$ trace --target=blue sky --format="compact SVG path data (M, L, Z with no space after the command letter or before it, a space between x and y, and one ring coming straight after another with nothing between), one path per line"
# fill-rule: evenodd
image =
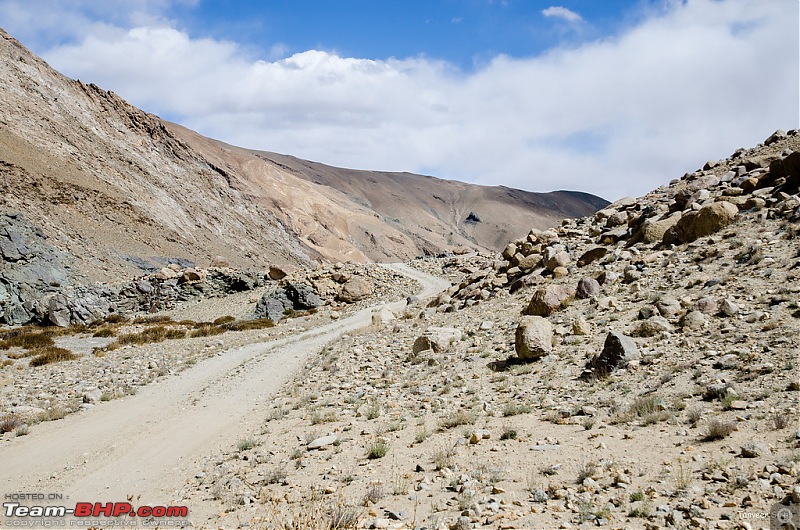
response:
M232 144L284 153L343 167L420 172L446 178L539 191L574 189L592 192L610 199L644 193L702 165L706 160L726 157L737 148L754 146L776 129L799 126L798 0L416 0L394 1L339 0L253 1L167 0L0 0L0 25L64 74L114 91L141 108Z

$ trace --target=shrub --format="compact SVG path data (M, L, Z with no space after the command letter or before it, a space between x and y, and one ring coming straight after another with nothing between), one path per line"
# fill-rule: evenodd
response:
M225 329L214 325L213 324L203 323L204 325L198 327L189 334L190 338L194 338L203 337L213 336L225 333L226 331Z
M237 448L240 452L248 450L253 448L258 445L258 441L252 437L248 437L240 440L237 444Z
M369 459L378 459L384 457L387 453L389 448L389 444L386 440L382 438L378 438L367 445L366 456Z
M76 359L78 357L70 351L63 348L53 347L48 347L36 351L41 352L30 361L30 367L37 367L53 363Z
M97 330L97 331L93 333L93 337L112 337L116 336L116 332L111 328L107 327L104 327Z
M532 410L531 406L524 404L519 405L515 404L509 404L504 407L503 412L503 416L506 417L522 414L530 413Z
M164 315L150 315L144 316L136 317L133 322L135 324L140 324L163 323L175 323L171 316Z
M129 319L119 314L113 314L108 316L104 319L106 323L113 324L117 324L128 323Z
M443 431L459 426L466 425L473 425L477 419L477 413L461 410L454 413L450 413L441 420L438 428Z
M233 322L237 319L236 318L232 316L228 315L217 318L213 321L213 325L217 326Z
M23 332L9 337L0 342L0 348L7 349L14 347L29 349L41 348L56 345L50 335L43 332Z
M722 439L731 434L737 428L734 422L715 419L709 422L704 440L711 441Z
M11 432L17 429L21 424L20 420L14 416L5 416L0 422L0 433L4 433Z

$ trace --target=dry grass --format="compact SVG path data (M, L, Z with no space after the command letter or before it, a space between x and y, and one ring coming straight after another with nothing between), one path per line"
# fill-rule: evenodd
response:
M43 332L36 332L24 331L17 334L12 334L0 342L0 348L7 349L14 347L29 349L41 348L49 346L54 346L54 342L50 334Z
M287 503L283 497L274 497L266 500L267 514L265 518L254 521L255 527L262 527L280 530L352 530L359 528L363 513L360 509L348 503L343 498L337 497L324 500L320 494L315 493L309 498L303 499L296 503Z
M67 349L55 347L47 347L36 350L35 349L36 355L30 362L30 367L37 367L58 362L66 361L75 359L78 357Z
M11 432L17 429L21 425L21 421L16 417L12 415L9 415L0 420L0 433L4 433Z

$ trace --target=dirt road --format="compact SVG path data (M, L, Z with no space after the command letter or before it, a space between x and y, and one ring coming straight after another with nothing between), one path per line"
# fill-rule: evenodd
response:
M262 426L270 404L270 397L302 367L306 359L343 334L369 325L376 305L352 316L290 337L227 351L174 376L168 377L142 388L136 395L105 403L87 412L71 415L62 420L37 425L28 436L16 438L0 447L0 493L63 493L68 507L78 501L105 502L123 501L129 496L141 496L136 505L167 505L174 502L187 479L200 470L203 457L221 448L235 447L236 442ZM422 283L421 299L428 297L449 286L447 281L422 273L404 265L386 265ZM210 507L190 506L190 520L204 521ZM403 308L405 300L388 305L395 310Z

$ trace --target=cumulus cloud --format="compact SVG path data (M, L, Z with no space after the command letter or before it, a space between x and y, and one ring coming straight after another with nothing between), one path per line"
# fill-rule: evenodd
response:
M579 22L583 20L581 16L577 13L567 8L560 6L551 6L541 11L541 13L546 17L550 17L559 18L565 20L569 22Z
M472 72L464 72L447 63L427 58L370 60L311 50L278 60L254 56L238 43L192 37L160 15L150 25L86 24L84 33L72 43L49 48L43 55L53 66L70 75L115 91L138 106L218 139L246 147L276 151L344 167L421 172L447 178L540 191L559 189L585 190L609 198L642 194L711 160L727 156L737 147L754 145L776 129L798 126L798 61L796 16L786 16L787 3L748 0L674 2L618 35L575 48L554 49L543 55L526 58L497 57Z

